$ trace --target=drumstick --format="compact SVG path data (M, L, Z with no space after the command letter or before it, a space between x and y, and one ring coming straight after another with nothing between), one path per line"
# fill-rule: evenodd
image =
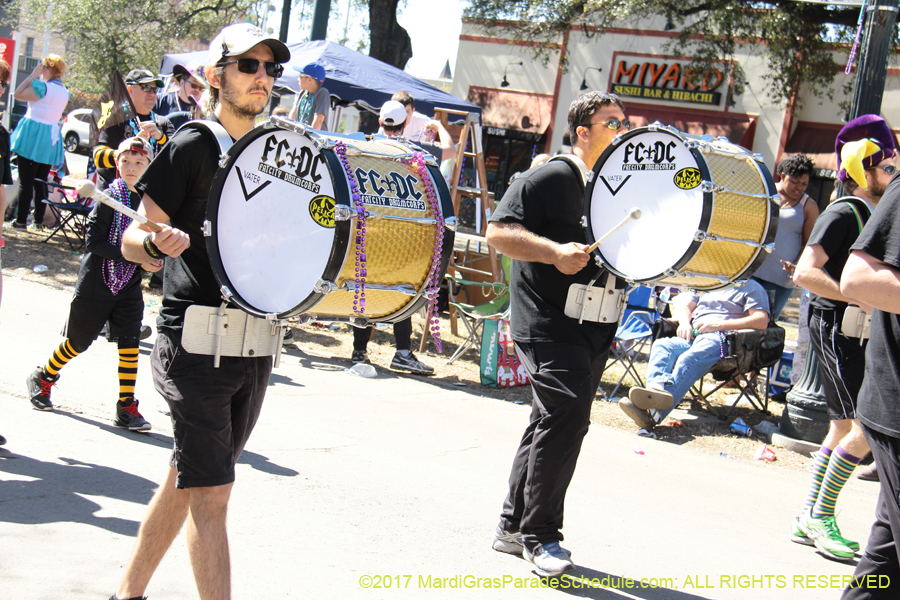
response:
M78 194L84 197L90 197L130 217L134 220L146 225L154 232L158 232L162 230L161 226L135 211L114 199L103 191L97 190L95 184L88 180L84 180L77 188Z
M592 252L608 239L632 220L638 220L641 216L641 211L638 207L633 207L624 219L602 237L592 244L587 250L588 253Z

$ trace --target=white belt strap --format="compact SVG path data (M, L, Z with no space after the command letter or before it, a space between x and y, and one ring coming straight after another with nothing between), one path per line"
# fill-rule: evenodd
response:
M188 353L215 356L214 366L219 367L219 356L248 357L256 357L275 356L275 367L279 365L284 333L283 322L270 321L250 315L242 310L198 305L192 305L186 310L182 334L182 346Z

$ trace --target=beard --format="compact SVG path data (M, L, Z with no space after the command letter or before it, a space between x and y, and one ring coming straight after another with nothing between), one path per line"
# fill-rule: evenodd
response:
M884 193L886 189L886 185L881 182L877 177L873 177L868 190L869 194L876 200L880 200Z
M252 97L248 100L242 100L242 92L229 84L226 74L223 69L220 79L220 99L223 104L227 106L230 111L240 118L254 118L266 109L271 92L262 87L254 87L247 90L247 94L254 91L261 90L266 92L266 100L258 107L254 101L255 97Z

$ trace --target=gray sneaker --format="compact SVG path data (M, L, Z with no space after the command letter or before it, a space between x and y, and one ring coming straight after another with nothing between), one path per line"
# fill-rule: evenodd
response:
M415 355L411 353L404 358L398 351L394 356L390 365L391 369L407 370L413 373L424 375L430 375L434 373L434 369L430 366L418 360Z
M553 542L548 544L539 544L534 551L530 551L526 546L523 551L523 557L527 560L535 565L535 570L540 577L557 577L565 573L573 571L575 566L568 554L560 547L558 542Z
M38 367L32 374L27 377L26 382L29 397L32 404L36 410L49 411L53 409L53 405L50 398L51 394L51 389L59 379L59 375L52 377L48 375L44 375L42 367Z
M618 405L625 414L630 418L641 428L649 431L653 429L657 423L653 419L648 411L637 408L631 400L622 398L618 403Z
M492 547L495 551L518 555L523 555L525 548L522 537L520 532L511 532L504 530L498 525L495 531L492 543ZM568 549L559 547L567 556L571 556L571 553Z
M495 551L518 555L523 555L524 546L520 532L509 532L503 529L498 525L495 531L492 543L492 547Z

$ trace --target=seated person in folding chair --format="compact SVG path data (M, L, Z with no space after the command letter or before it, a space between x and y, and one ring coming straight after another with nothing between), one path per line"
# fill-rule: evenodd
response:
M649 431L662 421L680 402L695 381L703 377L726 353L724 332L742 329L766 330L769 320L769 304L766 290L757 282L749 279L744 285L706 293L701 298L693 293L682 293L671 304L672 311L678 322L677 336L657 339L651 347L646 388L632 387L628 399L621 400L618 405L642 429Z
M110 336L117 338L119 358L119 399L116 405L115 425L135 431L147 431L152 427L138 411L138 401L134 396L138 362L140 332L144 304L140 285L141 277L140 267L153 273L162 267L162 260L139 265L125 261L121 252L122 235L132 219L98 202L90 217L87 235L87 252L83 257L64 334L66 338L54 352L45 366L37 368L26 380L30 401L36 410L52 411L51 388L59 380L59 371L73 358L86 350L97 337L105 323L110 322ZM121 143L116 156L117 167L121 177L111 181L108 192L113 198L135 210L140 203L140 196L133 187L154 156L151 144L142 138L132 137Z

